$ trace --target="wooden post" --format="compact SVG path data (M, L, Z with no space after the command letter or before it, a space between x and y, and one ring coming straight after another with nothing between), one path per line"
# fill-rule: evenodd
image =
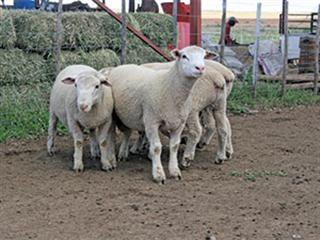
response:
M191 0L190 3L191 12L190 21L190 44L192 45L196 45L201 46L201 0Z
M129 0L129 12L135 12L135 0Z
M121 56L120 58L121 64L125 64L126 62L126 48L127 36L126 19L126 4L125 6L126 1L124 0L122 0L121 15L121 21L122 25L121 30Z
M176 48L177 46L178 39L177 34L177 18L178 8L178 4L179 0L174 0L173 3L172 13L173 19L173 47Z
M256 89L257 81L258 63L259 53L260 35L260 27L261 9L261 3L259 3L257 4L256 21L256 31L255 48L253 66L252 78L253 90L253 97L256 98Z
M316 49L315 54L316 54L315 59L315 63L314 80L314 94L317 95L318 93L318 89L319 71L319 49L320 31L320 5L319 3L318 10L317 20L316 37Z
M55 56L56 72L56 76L58 75L61 70L61 47L63 39L63 35L62 16L62 8L63 0L59 0L57 17L56 28L55 44L54 48Z
M287 0L285 1L284 12L283 10L284 14L283 20L284 20L283 24L284 28L284 45L283 58L283 62L282 79L281 96L284 96L286 88L286 81L288 57L288 2Z
M227 4L227 0L223 0L222 13L221 26L220 43L220 63L224 62L223 61L224 56L225 40L224 42L225 37L225 33L226 17L226 12Z

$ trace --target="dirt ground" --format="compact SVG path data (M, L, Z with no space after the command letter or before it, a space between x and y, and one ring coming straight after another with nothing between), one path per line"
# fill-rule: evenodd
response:
M109 173L99 171L96 162L90 163L86 148L86 171L78 175L70 170L72 163L72 141L67 137L58 137L58 146L60 150L55 157L47 157L45 138L37 140L13 142L1 145L0 162L0 239L114 239L118 240L127 239L204 240L209 233L214 234L217 240L287 240L291 239L320 240L320 106L277 110L249 115L231 116L235 153L233 159L219 166L213 163L216 141L205 151L198 152L191 168L182 172L184 178L180 181L169 178L164 185L156 185L151 178L151 164L146 157L130 156L130 161L120 163L116 171ZM166 148L163 157L163 162L166 170L168 156ZM245 172L253 174L243 176Z

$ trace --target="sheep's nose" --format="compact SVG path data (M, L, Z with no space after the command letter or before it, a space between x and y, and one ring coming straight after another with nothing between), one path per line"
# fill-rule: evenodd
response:
M80 108L82 111L86 111L87 108L88 110L88 105L86 104L80 104Z
M205 67L203 66L195 66L195 67L199 72L203 72L205 69Z

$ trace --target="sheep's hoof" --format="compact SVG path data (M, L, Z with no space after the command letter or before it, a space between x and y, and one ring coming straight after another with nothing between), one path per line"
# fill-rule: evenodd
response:
M84 172L84 167L80 168L75 168L74 166L73 171L76 173L80 173Z
M177 180L181 180L182 178L181 172L179 168L174 168L176 169L172 169L171 172L169 169L170 175L170 177L175 179Z
M206 149L204 148L208 145L205 143L199 142L196 147L198 151L202 151Z
M180 168L183 170L184 170L190 167L191 166L191 162L192 160L190 158L184 157L181 162L180 164Z
M232 156L232 152L228 151L226 151L226 156L227 160L231 160Z
M113 171L115 168L116 167L110 166L103 166L102 164L101 169L102 171L109 172Z
M50 157L54 156L56 152L57 152L55 147L53 147L49 149L48 150L47 152Z
M224 159L218 158L216 159L215 160L215 164L222 164L224 161Z
M121 161L124 162L124 161L128 161L128 157L126 156L118 156L118 161L121 162Z
M153 179L156 183L163 184L165 183L166 177L164 172L162 168L157 168L156 171L153 172Z

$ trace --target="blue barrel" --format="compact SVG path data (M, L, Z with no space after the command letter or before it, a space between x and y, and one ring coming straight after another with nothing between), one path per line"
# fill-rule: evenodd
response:
M13 8L16 9L35 9L35 1L33 0L14 0Z

